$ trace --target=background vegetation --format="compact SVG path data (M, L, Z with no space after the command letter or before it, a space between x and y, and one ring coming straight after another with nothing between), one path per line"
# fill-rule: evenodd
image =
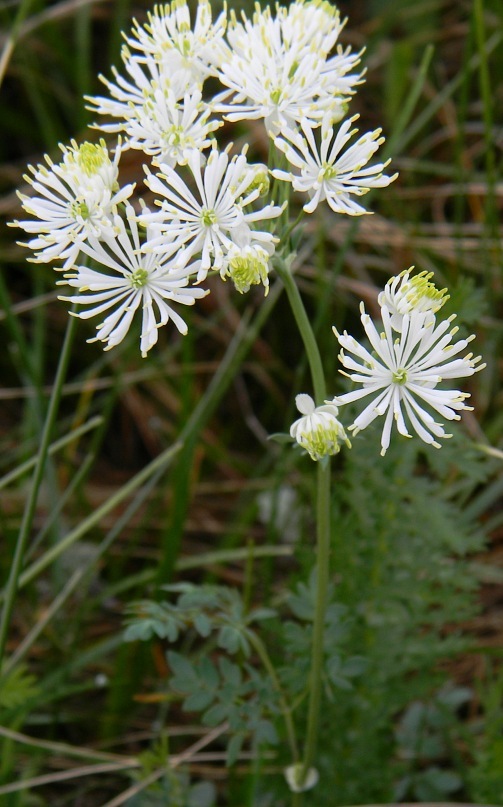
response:
M189 616L167 656L170 608L152 608L152 622L133 623L124 642L124 626L131 602L146 599L176 603L180 592L158 588L182 580L241 590L247 608L267 606L276 612L260 628L291 691L301 690L306 670L296 662L308 643L311 595L307 579L312 563L312 463L266 437L286 430L294 417L294 394L310 390L302 347L280 286L275 284L265 304L260 290L242 298L216 277L211 293L193 313L187 338L165 328L147 361L139 357L136 332L110 354L84 341L92 332L78 322L46 467L31 526L25 566L8 639L8 657L0 682L0 803L10 807L136 805L283 805L288 798L281 771L289 761L275 716L277 708L267 675L256 681L265 724L257 727L246 712L248 673L243 649L227 639L228 660L219 662L215 636L199 638ZM303 230L299 283L316 328L332 395L341 390L332 325L357 332L359 299L371 309L387 277L411 265L434 272L438 286L448 286L463 327L477 333L477 348L489 366L472 382L473 411L439 453L397 437L385 459L378 458L378 433L361 440L334 465L333 583L320 772L326 785L307 801L317 807L398 800L503 803L503 638L501 305L503 290L501 234L503 67L503 3L499 0L352 0L339 5L349 18L342 41L365 50L366 80L353 103L365 129L382 126L399 180L370 202L375 214L356 221L320 215ZM6 222L20 215L16 195L27 163L39 163L45 151L57 159L57 143L90 138L82 95L100 92L97 74L119 63L120 33L146 14L147 3L26 0L2 3L0 212ZM1 577L6 581L19 532L68 319L66 305L57 300L52 269L26 263L26 251L16 245L14 230L1 232L0 483ZM203 699L186 702L210 681L225 708L217 718L237 722L242 743L229 749ZM124 180L136 175L137 156L127 153Z

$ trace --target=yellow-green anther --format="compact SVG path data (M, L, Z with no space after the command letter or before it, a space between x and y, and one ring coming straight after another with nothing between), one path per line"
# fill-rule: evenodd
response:
M90 177L100 169L107 158L107 154L103 145L84 142L76 153L76 161L81 169Z
M258 171L255 175L251 183L247 188L247 193L249 193L257 189L258 189L261 196L268 193L270 185L270 180L268 175L266 171Z
M430 280L434 273L428 273L424 271L410 278L407 284L406 297L412 308L427 300L434 304L432 307L434 311L438 311L448 298L447 289L438 290Z
M256 258L239 256L231 259L229 263L228 274L231 277L238 292L243 293L247 292L252 285L256 285L263 283L266 287L266 295L267 293L268 282L267 263Z

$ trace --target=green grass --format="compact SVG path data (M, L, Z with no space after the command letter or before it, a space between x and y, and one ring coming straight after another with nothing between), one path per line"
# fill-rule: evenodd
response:
M275 664L292 663L282 674L297 693L303 668L292 661L303 649L309 624L287 610L289 593L308 579L313 560L313 466L289 447L265 439L268 434L289 431L297 392L311 392L307 361L279 279L274 278L265 301L261 289L243 298L215 277L211 294L191 313L189 335L184 341L165 329L147 361L138 356L136 331L110 354L84 342L92 334L85 322L68 319L66 305L56 299L52 269L27 263L15 230L2 228L1 257L0 524L3 621L0 636L7 650L0 686L0 802L8 807L178 804L176 789L189 787L177 771L210 790L192 793L202 806L214 784L217 804L235 807L286 803L281 768L290 762L282 746L263 748L246 741L235 765L226 770L224 736L209 734L199 712L185 713L169 684L165 640L123 643L125 611L133 600L166 598L158 586L182 580L230 586L242 592L248 607L267 605L280 613L262 628ZM341 668L326 685L318 765L328 789L305 796L307 806L387 802L398 792L405 801L456 801L503 804L500 775L501 646L491 622L500 570L494 559L501 537L502 442L500 153L498 143L503 103L502 3L497 0L458 3L362 0L340 6L349 19L342 39L366 50L367 77L354 101L362 129L382 126L399 182L367 198L376 215L336 222L326 209L303 224L297 281L318 341L331 396L343 390L331 326L357 333L359 299L370 309L377 290L391 275L411 265L434 271L438 284L447 286L465 332L473 332L488 368L469 384L474 408L456 428L456 436L438 453L397 440L381 462L376 432L334 464L331 583L338 615L332 627ZM83 95L100 91L96 75L119 63L121 32L148 7L119 0L108 4L31 2L3 6L0 108L4 134L0 147L1 214L5 222L21 216L15 194L28 163L37 164L45 151L57 160L59 142L89 137ZM188 629L174 649L195 662L218 657L217 638L200 638ZM134 176L141 161L130 151L126 169ZM168 747L174 772L165 776ZM306 709L300 696L296 714Z

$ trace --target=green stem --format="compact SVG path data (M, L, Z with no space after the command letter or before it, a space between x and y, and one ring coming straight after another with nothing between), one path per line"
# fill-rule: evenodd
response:
M285 261L277 258L276 265L277 271L283 281L290 305L305 347L311 373L315 400L317 405L322 405L326 397L326 387L322 362L317 343L299 291L292 274Z
M52 433L59 407L62 389L70 356L72 343L76 325L76 319L72 316L69 318L45 421L41 437L40 446L31 487L25 509L12 564L5 592L5 599L0 622L0 670L2 664L10 621L16 595L27 542L32 528L40 488L47 460Z
M318 466L317 501L317 556L316 599L313 629L311 658L310 689L306 738L304 754L304 776L313 764L316 753L321 702L322 676L324 657L324 634L329 578L330 540L330 486L331 480L329 463L319 462Z
M276 671L265 646L259 636L252 631L248 631L247 636L260 658L279 696L281 710L285 721L288 739L293 760L296 764L300 758L292 715L292 711L287 701L279 680Z
M317 552L316 556L317 574L316 597L311 654L311 666L309 684L309 699L306 738L303 762L305 778L315 759L318 739L322 686L322 676L324 656L324 634L329 577L330 539L330 465L328 461L318 462L317 475ZM285 263L278 265L278 272L283 280L295 319L304 343L311 372L315 398L318 405L324 402L326 395L326 386L321 358L315 337L299 291L292 275ZM293 807L300 807L303 799L302 794L293 794Z

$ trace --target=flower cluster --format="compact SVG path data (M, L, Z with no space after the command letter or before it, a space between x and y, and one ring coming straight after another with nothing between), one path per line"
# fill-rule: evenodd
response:
M192 15L187 0L176 0L153 8L144 24L135 20L121 51L122 69L112 68L112 79L100 76L106 92L86 100L99 119L92 127L118 139L111 148L105 142L64 145L62 161L30 168L31 195L20 194L22 207L31 218L12 223L33 236L25 245L33 251L33 261L53 263L65 273L60 283L78 291L63 298L80 307L77 316L85 319L108 311L95 336L109 349L123 340L137 312L141 314L141 351L144 356L157 340L157 329L171 319L182 334L186 330L176 306L190 304L207 293L197 287L211 273L231 281L241 294L260 284L267 294L276 249L283 246L276 221L286 222L285 205L275 204L269 176L302 195L305 213L312 213L323 200L337 213L360 215L368 212L355 200L375 187L385 187L396 177L384 174L387 162L370 163L383 141L379 129L359 136L353 125L358 116L345 117L356 88L363 80L364 71L358 70L361 55L341 46L339 39L344 23L337 8L324 0L295 0L289 5L255 10L251 17L224 9L214 20L209 0L199 0ZM283 162L282 169L249 160L247 147L233 150L232 144L222 148L216 139L225 122L261 119ZM127 148L143 153L147 202L140 197L140 183L119 186L119 160Z

